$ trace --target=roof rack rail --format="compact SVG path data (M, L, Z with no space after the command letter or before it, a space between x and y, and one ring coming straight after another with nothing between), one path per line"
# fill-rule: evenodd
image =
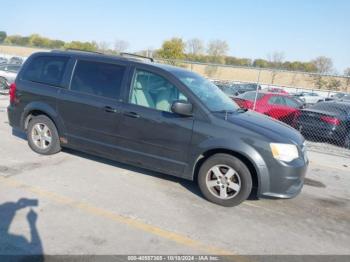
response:
M67 48L63 50L51 50L54 51L74 51L88 53L100 54L103 55L103 53L101 52L96 51L92 51L84 50L76 48Z
M120 52L120 56L124 57L128 57L138 59L146 59L152 61L150 62L154 62L154 59L150 57L140 55L129 53L122 52L121 54Z

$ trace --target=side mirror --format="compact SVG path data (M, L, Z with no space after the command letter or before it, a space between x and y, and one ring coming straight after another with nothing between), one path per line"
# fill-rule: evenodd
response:
M176 113L183 116L192 116L193 107L192 104L186 101L182 100L176 100L178 101L174 101L171 107L171 111L174 113Z

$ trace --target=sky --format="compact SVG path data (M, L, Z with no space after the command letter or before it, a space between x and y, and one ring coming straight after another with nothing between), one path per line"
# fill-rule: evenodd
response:
M104 0L69 0L52 1L36 0L27 1L23 0L0 0L0 6L5 7L6 12L1 12L0 21L0 31L5 31L10 35L14 34L27 35L35 33L51 38L60 39L67 41L77 40L82 41L104 41L112 43L117 39L125 40L130 44L129 51L137 51L150 48L159 48L164 40L174 37L180 37L186 40L193 38L199 38L206 42L216 39L226 40L230 47L229 54L237 57L258 58L267 58L272 52L283 52L286 60L294 60L307 61L322 55L332 58L336 69L341 74L345 68L350 67L350 0Z

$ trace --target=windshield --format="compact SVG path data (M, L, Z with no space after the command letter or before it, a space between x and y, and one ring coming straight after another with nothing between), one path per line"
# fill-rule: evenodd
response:
M219 111L235 111L240 108L236 103L229 98L224 92L220 90L217 86L206 79L196 74L191 72L181 71L173 71L174 75L192 91L202 102L202 103L208 107L210 111L214 112Z

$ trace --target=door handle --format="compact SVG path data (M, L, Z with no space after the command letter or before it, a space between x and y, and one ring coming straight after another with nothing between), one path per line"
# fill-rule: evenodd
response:
M140 116L138 113L134 112L124 112L124 115L128 117L135 118L139 118Z
M112 113L117 113L117 109L109 106L105 106L104 108L105 112Z

